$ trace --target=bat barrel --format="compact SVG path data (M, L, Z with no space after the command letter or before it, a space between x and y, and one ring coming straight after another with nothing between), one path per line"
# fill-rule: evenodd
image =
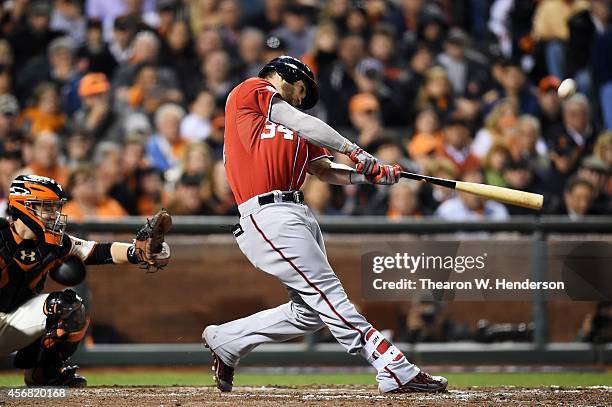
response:
M470 193L490 199L514 205L536 210L540 210L543 205L543 195L533 193L490 185L467 182L457 181L455 189L461 191Z

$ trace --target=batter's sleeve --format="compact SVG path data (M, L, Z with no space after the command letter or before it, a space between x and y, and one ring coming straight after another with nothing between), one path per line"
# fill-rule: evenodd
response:
M269 120L282 125L295 131L306 140L319 146L343 153L346 153L357 147L351 142L340 134L330 126L314 116L309 115L297 109L279 97L274 97L271 104Z

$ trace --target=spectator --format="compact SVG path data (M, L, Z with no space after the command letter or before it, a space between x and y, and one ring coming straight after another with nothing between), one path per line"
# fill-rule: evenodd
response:
M66 116L61 110L59 95L57 88L53 83L48 82L44 82L35 87L32 106L27 108L23 111L18 119L18 126L23 129L32 136L37 136L44 133L62 131L66 123Z
M158 0L156 3L156 11L143 14L143 18L147 25L154 28L159 36L162 38L167 39L174 23L178 22L177 17L182 11L181 6L182 1L174 0ZM179 21L184 23L187 31L190 29L187 23L183 21Z
M100 20L89 20L87 24L84 43L77 49L76 56L80 63L85 63L89 72L100 72L109 77L113 74L117 65L117 61L111 52L103 37L102 26Z
M264 0L264 6L262 10L252 15L244 21L244 26L256 28L266 33L270 32L280 27L283 22L283 18L286 2L285 0Z
M508 213L503 204L493 201L485 199L476 195L463 192L459 192L456 197L450 199L440 205L436 211L436 216L448 221L460 221L484 219L489 220L503 220L508 217ZM476 170L468 170L461 176L460 180L466 182L482 183L484 180L482 174Z
M219 27L221 24L221 16L218 10L219 0L189 0L188 3L189 3L191 31L195 33L199 33L205 30Z
M305 54L314 39L314 29L309 24L309 7L298 4L292 4L285 11L283 19L283 25L271 33L283 39L288 43L288 55L296 57L300 57Z
M457 119L448 119L442 131L443 137L443 143L438 152L438 156L446 158L452 161L458 168L461 173L468 171L475 170L480 167L480 160L470 151L469 142L470 144L469 130L465 122Z
M410 57L409 64L409 69L407 70L405 78L401 82L401 105L414 107L403 113L406 121L402 124L411 124L417 112L422 111L424 108L418 109L415 105L418 92L424 84L426 72L431 68L433 61L433 56L430 50L424 46L419 46Z
M528 161L531 169L539 174L543 174L549 167L549 161L547 155L547 149L545 141L541 138L540 123L536 118L530 115L522 115L518 121L518 127L516 133L509 138L509 143L510 150L514 159L524 159Z
M446 72L443 68L436 66L426 71L425 76L425 81L418 91L414 105L417 110L422 110L430 106L434 108L438 116L442 121L446 121L454 110L454 100L452 96L452 90Z
M506 63L503 69L503 74L500 79L501 91L501 97L514 99L516 102L520 112L526 114L537 114L538 110L538 102L532 90L525 74L519 65L513 62L506 62Z
M123 142L123 154L121 160L121 171L123 175L124 183L132 197L136 197L136 210L141 215L140 201L140 189L141 176L146 169L151 168L146 158L146 143L144 135L133 132L127 134Z
M572 77L576 80L578 91L584 94L590 94L591 88L590 67L592 63L592 54L594 39L596 34L600 35L604 33L610 17L610 7L611 5L609 0L594 0L590 2L589 7L577 12L571 16L568 22L568 27L569 33L567 47L567 73L568 77Z
M599 28L594 37L592 49L592 64L591 68L592 72L594 86L597 90L601 107L602 116L604 127L609 130L612 129L612 35L612 29L609 21L606 27L602 32Z
M67 186L70 193L71 199L63 208L63 213L73 222L81 222L91 217L109 219L122 217L128 215L118 202L108 196L103 189L98 188L97 180L99 180L93 167L87 166L83 166L78 168L71 173Z
M611 197L606 189L610 176L610 166L600 159L595 156L590 156L583 159L577 172L577 176L590 182L593 188L594 196L591 208L591 214L606 215L612 214L612 202Z
M148 115L152 116L157 109L163 104L169 102L178 102L182 100L182 95L177 89L170 86L160 78L161 71L153 64L147 63L142 63L135 71L135 79L133 84L128 88L118 89L118 100L120 104L126 103L134 109L139 110Z
M206 140L210 135L212 130L211 121L215 108L215 103L214 96L208 91L201 91L196 99L191 105L189 114L185 117L181 123L181 127L180 131L183 138L193 142Z
M186 140L181 137L180 130L180 124L185 114L183 109L179 105L173 104L165 104L159 108L155 114L155 123L156 133L147 141L147 154L153 167L162 171L166 171L177 166L184 152L186 144Z
M9 40L11 44L15 59L15 65L17 69L23 68L31 59L44 54L52 40L61 36L61 32L53 30L49 26L52 9L47 1L41 0L36 0L27 7L27 15L26 24L16 26L14 30L10 33Z
M16 131L17 125L16 119L19 112L19 106L17 100L13 95L4 93L5 94L0 94L0 143L5 142Z
M205 140L206 144L208 145L211 150L214 161L223 160L223 150L225 122L225 119L223 115L219 115L214 117L211 124L211 132L210 137Z
M471 150L474 155L479 158L484 158L493 144L501 144L508 145L508 132L516 125L517 115L517 104L511 99L504 99L497 102L485 119L484 127L478 131L474 140L471 146Z
M392 81L396 81L400 79L402 71L398 66L395 53L395 38L393 29L383 25L376 29L375 29L370 38L369 45L369 54L374 58L383 64L383 73L385 78Z
M504 187L506 186L506 181L504 178L504 171L507 165L511 160L510 150L503 144L495 144L489 150L484 160L483 165L485 181L486 184Z
M514 189L535 193L542 194L545 192L544 187L537 176L533 172L527 160L523 159L514 159L509 160L503 171L503 176L507 187ZM513 205L506 205L506 209L510 215L532 215L536 213L533 210Z
M264 60L263 56L265 43L265 37L264 33L257 29L253 28L248 28L243 30L242 30L238 46L238 50L241 61L241 72L243 72L243 78L256 77L261 69L268 60Z
M388 219L400 219L404 217L410 217L419 218L423 215L419 208L418 194L419 184L412 182L401 182L391 186L389 193L389 201L387 215Z
M103 196L108 196L116 200L127 213L133 215L137 215L136 197L127 184L127 175L122 165L124 152L122 147L119 143L105 141L100 143L96 147L94 154L93 161L95 165L97 187Z
M564 205L560 213L563 214L568 215L570 219L577 220L588 214L589 214L595 193L593 186L589 181L576 177L574 177L568 180L564 193Z
M208 214L200 189L202 180L201 177L195 176L188 176L186 175L181 177L178 183L173 197L168 204L168 211L174 215L201 215Z
M442 148L443 141L438 118L433 108L426 108L418 113L416 117L414 134L407 144L407 149L411 158L419 164L421 168L425 168L435 152Z
M466 56L465 49L469 44L469 37L461 30L456 28L450 30L449 34L444 43L444 52L438 56L438 61L445 69L448 72L449 80L452 86L454 95L469 98L478 98L483 92L483 87L488 78L487 70L475 60Z
M235 202L234 197L229 185L223 162L219 161L214 164L212 169L211 188L212 193L207 203L206 201L207 214L229 216L237 216L239 213Z
M149 167L140 171L139 174L137 194L138 200L137 202L138 214L142 216L150 216L168 204L169 199L168 195L164 189L164 182L162 173L154 168Z
M85 40L86 22L81 11L79 2L75 0L55 0L50 19L50 26L51 30L61 31L68 35L76 44L81 45Z
M240 28L239 24L241 17L241 8L236 0L220 0L219 3L218 10L220 17L220 28L219 26L220 33L225 43L229 45L233 48L237 46L240 35Z
M128 62L119 66L113 78L113 87L121 89L130 85L143 65L147 64L155 69L161 86L167 89L176 90L178 85L176 73L169 68L165 67L159 66L160 52L160 41L151 31L141 31L135 37L132 44L132 54ZM173 97L177 100L182 99L182 95L178 92L174 92Z
M368 146L378 138L382 136L383 131L381 118L380 105L375 96L367 93L359 93L351 98L349 105L349 113L354 135L348 134L346 135L355 142L360 145Z
M138 25L137 21L128 16L121 16L114 20L113 26L112 35L109 41L109 50L114 58L120 65L128 62L132 55L132 41Z
M381 119L390 126L402 123L402 116L406 107L401 105L401 95L395 95L393 91L397 84L391 80L385 78L385 69L383 65L379 60L372 58L364 58L357 66L354 72L354 79L360 93L368 93L374 95L380 103L380 109L382 114Z
M76 132L69 135L66 142L66 164L69 170L73 170L80 166L87 164L91 157L91 152L93 147L94 141L92 138L88 137L81 133Z
M72 39L68 37L60 37L53 40L49 45L46 57L44 54L36 58L32 58L30 61L17 76L17 89L21 98L25 98L31 96L30 91L37 84L43 82L52 82L58 87L61 98L61 104L64 110L67 114L71 114L79 108L78 85L81 78L81 73L75 65L75 56L76 46Z
M580 156L580 149L574 140L564 133L553 137L549 144L548 148L549 152L548 156L551 162L551 166L545 176L549 191L553 199L561 196L565 184L568 178L575 172Z
M235 84L230 72L230 62L228 53L222 50L211 52L202 64L202 72L204 80L203 86L210 91L214 95L217 106L225 106L225 100Z
M607 131L600 134L595 144L594 151L594 155L606 164L610 168L612 168L612 131ZM612 192L612 189L609 191Z
M337 58L337 50L339 41L339 37L337 27L333 24L328 22L324 22L317 27L312 44L305 54L301 58L313 71L316 74L327 69Z
M187 145L181 158L180 165L166 172L165 180L172 185L177 183L182 176L191 176L201 178L201 193L204 199L208 199L210 195L210 184L209 180L211 176L213 163L210 150L207 144L200 142L194 142Z
M345 127L349 125L348 107L349 101L358 91L354 78L354 71L357 65L364 55L364 40L358 35L353 35L355 34L344 37L340 40L338 52L339 59L326 70L321 72L320 77L320 99L326 111L327 121L330 125L338 127Z
M33 174L51 178L62 184L66 182L68 177L68 169L62 165L60 161L60 153L61 147L59 138L56 134L45 132L37 136L34 141L29 142L30 155L26 161L26 166L20 170L20 174Z
M116 141L120 141L122 137L123 116L122 112L112 106L112 101L110 95L110 84L103 73L89 73L82 78L79 85L79 92L82 107L74 115L74 124L81 131L91 136L97 141L107 140Z
M345 25L345 31L344 29L346 35L353 34L359 35L365 38L368 38L370 34L370 26L368 22L366 13L365 9L359 6L348 8L348 12L345 18L344 27Z
M566 134L572 138L575 143L581 150L581 154L590 153L596 138L596 132L591 123L591 116L589 103L587 98L581 94L576 94L563 103L563 129Z
M550 133L561 121L561 101L558 95L557 90L561 82L558 78L552 76L548 76L543 78L539 81L537 94L539 109L538 116L543 136L548 137Z
M419 199L420 205L425 215L432 215L441 204L451 198L454 192L451 189L433 185L428 183L421 186L419 193ZM458 179L460 174L456 165L451 160L444 158L435 158L430 160L424 170L424 174L440 178L453 179Z

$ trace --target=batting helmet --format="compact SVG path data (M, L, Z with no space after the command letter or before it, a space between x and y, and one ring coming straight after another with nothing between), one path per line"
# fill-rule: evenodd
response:
M61 186L53 179L35 175L19 175L13 181L10 187L9 200L9 209L14 220L20 219L37 237L39 241L61 246L66 223L66 215L61 214L63 206L67 200L66 195Z
M294 83L302 79L306 87L306 96L298 107L302 109L310 109L317 103L319 96L318 86L315 80L314 74L310 68L304 63L298 59L290 56L281 56L271 60L260 71L258 76L262 78L266 76L268 72L273 71L277 72L283 79L289 83Z

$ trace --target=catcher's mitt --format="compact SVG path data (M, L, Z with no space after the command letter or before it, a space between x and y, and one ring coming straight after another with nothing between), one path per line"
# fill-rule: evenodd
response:
M164 241L165 234L169 231L172 225L172 218L168 212L163 209L155 214L151 219L147 219L146 224L142 226L136 235L134 243L134 252L139 264L149 272L155 272L164 267L169 263L170 257L170 248Z

